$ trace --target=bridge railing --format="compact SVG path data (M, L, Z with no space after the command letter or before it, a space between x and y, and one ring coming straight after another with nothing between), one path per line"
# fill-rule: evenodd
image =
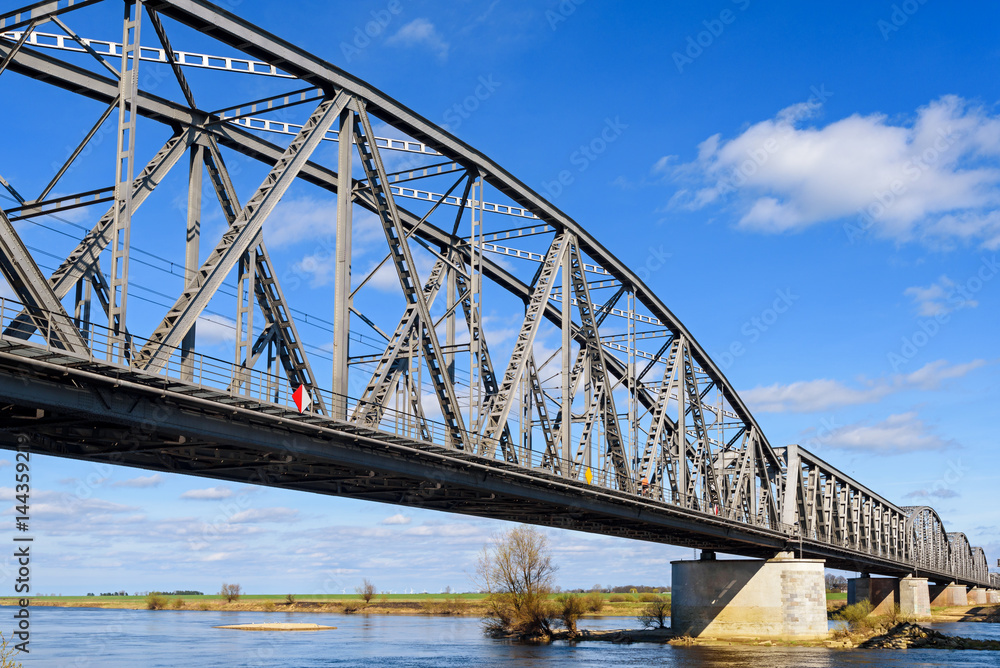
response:
M260 407L285 409L283 417L295 419L325 418L329 407L340 401L351 414L359 399L312 387L313 404L300 414L295 409L292 397L294 390L283 373L250 368L201 353L170 349L165 363L158 368L147 368L141 362L142 348L149 340L130 334L116 337L107 326L89 322L82 330L87 346L85 352L71 352L60 342L59 329L66 326L65 315L37 312L33 320L24 320L24 304L0 297L0 338L8 344L41 347L52 353L56 360L63 355L103 366L102 373L131 373L138 382L163 379L176 380L177 388L196 387L214 393L213 399L221 402L223 394L234 402L260 403ZM618 473L607 460L589 464L574 462L567 473L558 459L528 444L512 445L514 456L505 463L536 475L556 476L576 484L584 484L634 496L648 503L678 506L723 520L748 523L742 509L727 507L721 500L680 493L663 484L636 485L635 491L620 489ZM431 419L419 420L406 408L385 407L378 431L444 447L451 447L448 425ZM762 515L753 518L748 524L784 533L795 539L799 536L799 528ZM480 434L467 430L463 433L464 453L474 455L483 451L484 439ZM397 397L404 406L409 397Z

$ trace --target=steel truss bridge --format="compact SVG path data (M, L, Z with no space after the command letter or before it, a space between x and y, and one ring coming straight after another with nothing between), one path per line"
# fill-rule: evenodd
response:
M659 297L584 228L483 154L360 79L203 0L50 0L0 15L0 82L20 74L57 94L104 108L37 197L23 197L28 185L0 179L9 196L0 215L0 269L16 296L0 302L0 444L52 455L512 520L757 557L788 550L849 570L997 587L984 553L961 533L949 533L933 508L897 506L799 446L773 447L723 373ZM266 222L290 187L336 195L336 238L325 260L334 272L331 354L301 336L318 304L289 304L267 244ZM156 319L135 316L141 246L152 226L176 237L184 270ZM22 231L63 211L109 207L51 272L42 270L51 252L26 245ZM195 330L212 305L235 318L235 351L229 362L196 350ZM384 259L361 279L351 275L351 241L357 215L368 216L385 242ZM184 212L156 203L158 187L185 156L188 194ZM228 163L254 164L267 175L242 203ZM201 247L202 204L214 195L226 229ZM116 169L90 155L94 137L113 128ZM217 98L249 80L261 97L199 105L202 95ZM510 337L488 346L495 312L513 314ZM72 29L78 19L122 35L121 41L93 39ZM35 156L3 152L0 169L7 176ZM178 50L167 34L216 49L210 53ZM143 165L137 137L164 142ZM332 371L328 388L312 370L319 352ZM397 287L391 299L371 289L381 274ZM291 402L299 387L311 403L302 413ZM32 105L31 99L7 98L6 105ZM142 84L152 72L157 95ZM350 351L368 341L367 355Z

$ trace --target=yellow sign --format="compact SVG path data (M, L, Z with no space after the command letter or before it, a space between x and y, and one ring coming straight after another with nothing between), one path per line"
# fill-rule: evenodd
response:
M593 479L593 475L590 467L589 466L586 470L585 474L585 478L588 484L592 484Z

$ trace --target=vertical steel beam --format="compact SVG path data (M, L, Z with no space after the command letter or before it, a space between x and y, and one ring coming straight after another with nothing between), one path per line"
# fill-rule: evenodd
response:
M138 74L141 20L144 0L126 0L124 8L121 77L119 81L115 200L111 239L111 265L109 311L109 360L122 362L127 360L129 353L124 334L126 329L127 295L132 207L132 192L138 93Z
M353 202L352 163L354 111L345 108L340 117L338 141L338 179L336 221L336 252L333 356L332 417L342 420L347 420L347 396L349 392L349 343L352 243L352 216Z
M200 236L203 176L205 147L199 143L191 147L188 195L187 224L185 242L185 289L191 288L200 264ZM181 344L181 379L186 380L193 380L193 355L195 348L196 322L186 334Z
M561 346L562 366L561 371L562 393L562 417L560 433L562 469L562 474L567 477L571 476L572 458L572 399L570 383L571 364L572 319L571 310L572 306L571 277L571 254L568 252L563 255L561 273L562 286L561 293Z

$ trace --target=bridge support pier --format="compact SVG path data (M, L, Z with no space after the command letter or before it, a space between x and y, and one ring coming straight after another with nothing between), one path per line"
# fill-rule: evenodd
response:
M810 639L824 638L828 635L823 560L795 559L791 553L782 553L770 560L717 560L709 553L699 561L672 561L672 583L671 628L676 632L692 636L785 638Z
M930 603L928 579L909 576L898 581L898 593L900 612L904 615L917 618L925 618L930 617Z
M892 611L893 606L898 602L898 587L896 578L872 578L868 575L848 580L848 605L852 605L866 599L870 601L873 607L873 614L886 614Z
M986 590L979 587L975 587L968 590L968 598L967 605L983 605L987 604L987 594Z
M966 587L955 583L951 583L946 585L929 585L929 594L931 606L938 607L968 606L968 599Z
M894 606L898 605L902 614L912 617L925 618L930 616L931 597L927 578L910 577L900 579L862 577L848 580L848 604L852 605L866 599L870 601L873 607L872 614L879 615L891 613Z

